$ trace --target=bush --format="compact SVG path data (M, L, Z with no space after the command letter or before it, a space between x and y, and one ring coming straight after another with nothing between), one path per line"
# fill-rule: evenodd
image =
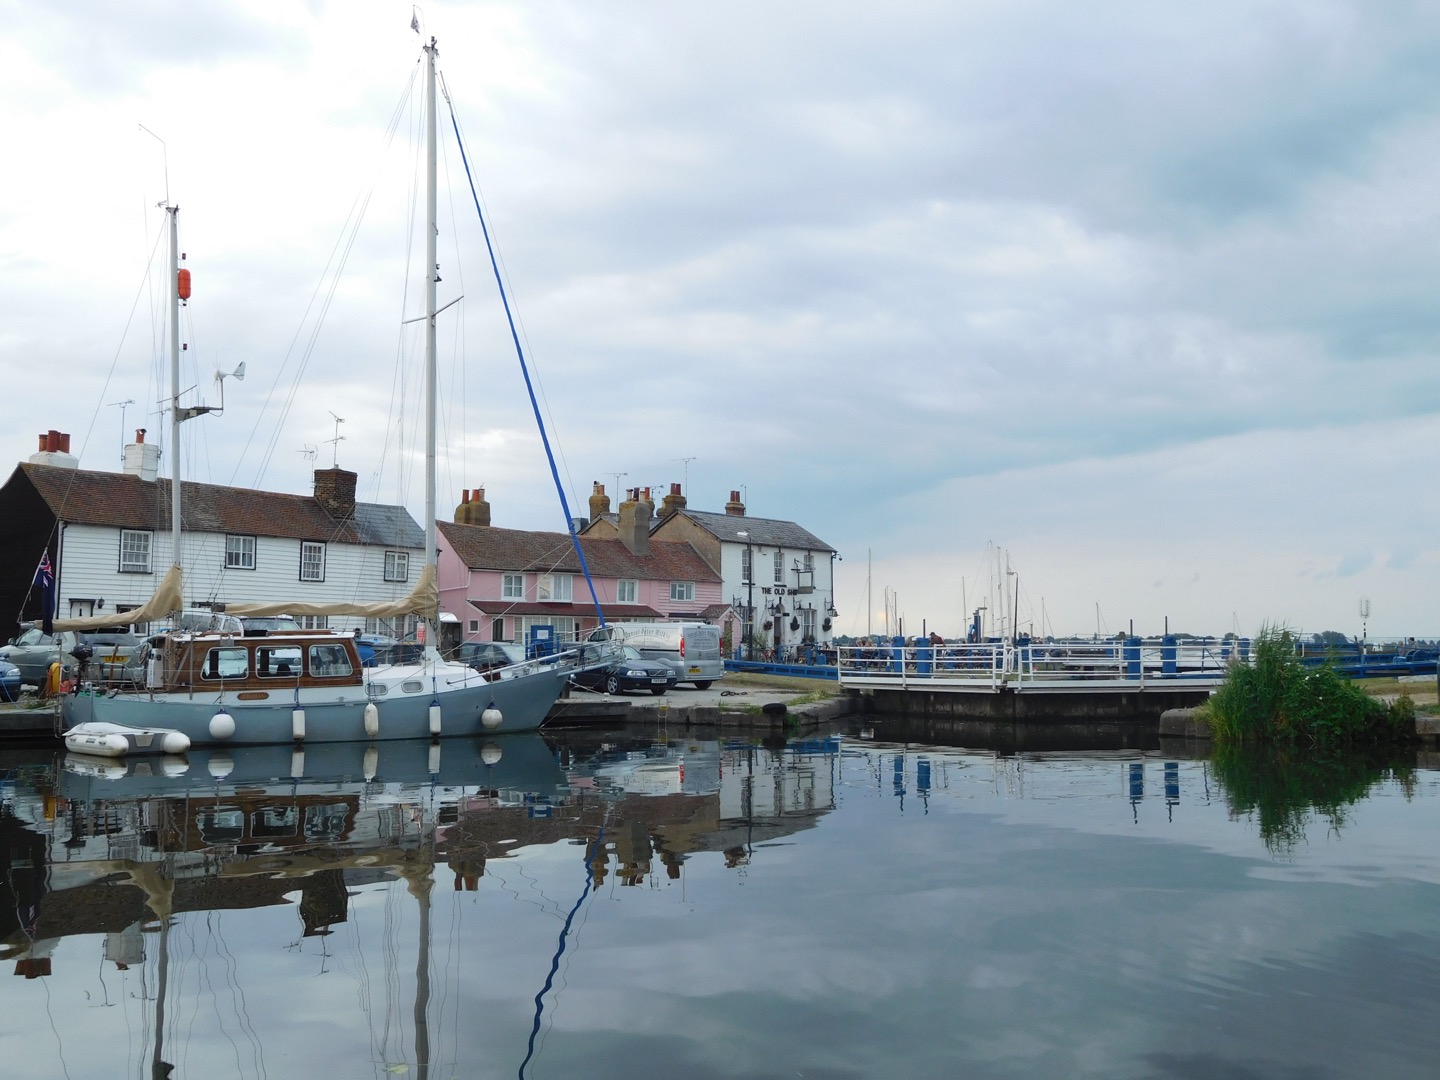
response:
M1313 667L1300 660L1293 635L1286 629L1264 628L1255 642L1252 663L1236 663L1205 707L1216 743L1264 742L1291 745L1302 743L1325 747L1414 737L1414 707L1407 697L1391 708L1372 698L1328 664Z

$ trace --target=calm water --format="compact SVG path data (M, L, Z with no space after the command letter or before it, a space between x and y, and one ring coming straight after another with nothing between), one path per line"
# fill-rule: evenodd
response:
M7 976L0 984L0 1057L5 1075L35 1077L882 1077L1434 1077L1440 1069L1440 776L1432 756L1287 767L1267 760L1187 760L1182 750L1012 753L888 742L886 729L853 730L778 747L640 734L514 736L489 743L336 748L294 756L285 748L115 766L10 750L2 760L0 927Z

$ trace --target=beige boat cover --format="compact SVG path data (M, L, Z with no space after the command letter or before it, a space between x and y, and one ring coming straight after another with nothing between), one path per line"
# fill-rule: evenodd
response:
M225 613L239 616L271 616L288 614L297 616L360 615L377 618L388 618L408 614L420 615L434 622L438 613L438 595L435 566L426 564L414 589L405 597L392 601L365 603L241 602L225 604Z
M84 631L136 624L165 619L172 612L178 612L183 609L182 573L179 566L172 566L150 599L140 607L121 613L52 620L55 631Z
M225 604L226 613L238 616L268 616L288 614L297 616L356 615L378 618L387 618L414 613L434 621L438 614L438 593L435 567L426 564L414 589L405 597L393 601L366 603L239 602ZM55 631L84 631L165 620L171 614L183 610L183 587L181 569L173 565L151 598L142 606L122 613L53 620Z

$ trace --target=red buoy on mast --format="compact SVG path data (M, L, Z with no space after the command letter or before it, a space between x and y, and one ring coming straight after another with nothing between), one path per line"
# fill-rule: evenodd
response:
M183 301L188 301L191 295L191 272L186 268L180 268L177 274L177 296Z

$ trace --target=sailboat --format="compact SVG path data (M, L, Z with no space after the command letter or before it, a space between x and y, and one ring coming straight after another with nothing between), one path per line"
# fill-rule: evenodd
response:
M426 488L425 563L415 590L399 601L371 604L234 603L226 607L231 615L360 615L381 618L413 614L421 617L426 651L420 662L364 669L352 635L321 629L275 632L255 638L217 630L168 632L149 656L144 686L130 691L84 686L63 697L62 710L68 736L84 735L89 724L105 724L104 735L119 754L136 741L117 736L114 727L181 733L194 745L231 745L412 739L530 731L539 727L565 687L572 666L564 655L545 664L532 663L484 675L464 664L444 661L432 645L438 611L436 501L436 274L427 277L425 327L426 398ZM189 272L179 267L177 207L168 205L170 252L172 519L175 561L152 599L123 617L133 625L165 618L182 610L180 423L213 410L206 406L180 406L179 305L189 294ZM432 37L426 53L427 209L427 266L436 266L437 222L436 117L436 43ZM116 625L115 615L54 621L55 629L83 630Z

